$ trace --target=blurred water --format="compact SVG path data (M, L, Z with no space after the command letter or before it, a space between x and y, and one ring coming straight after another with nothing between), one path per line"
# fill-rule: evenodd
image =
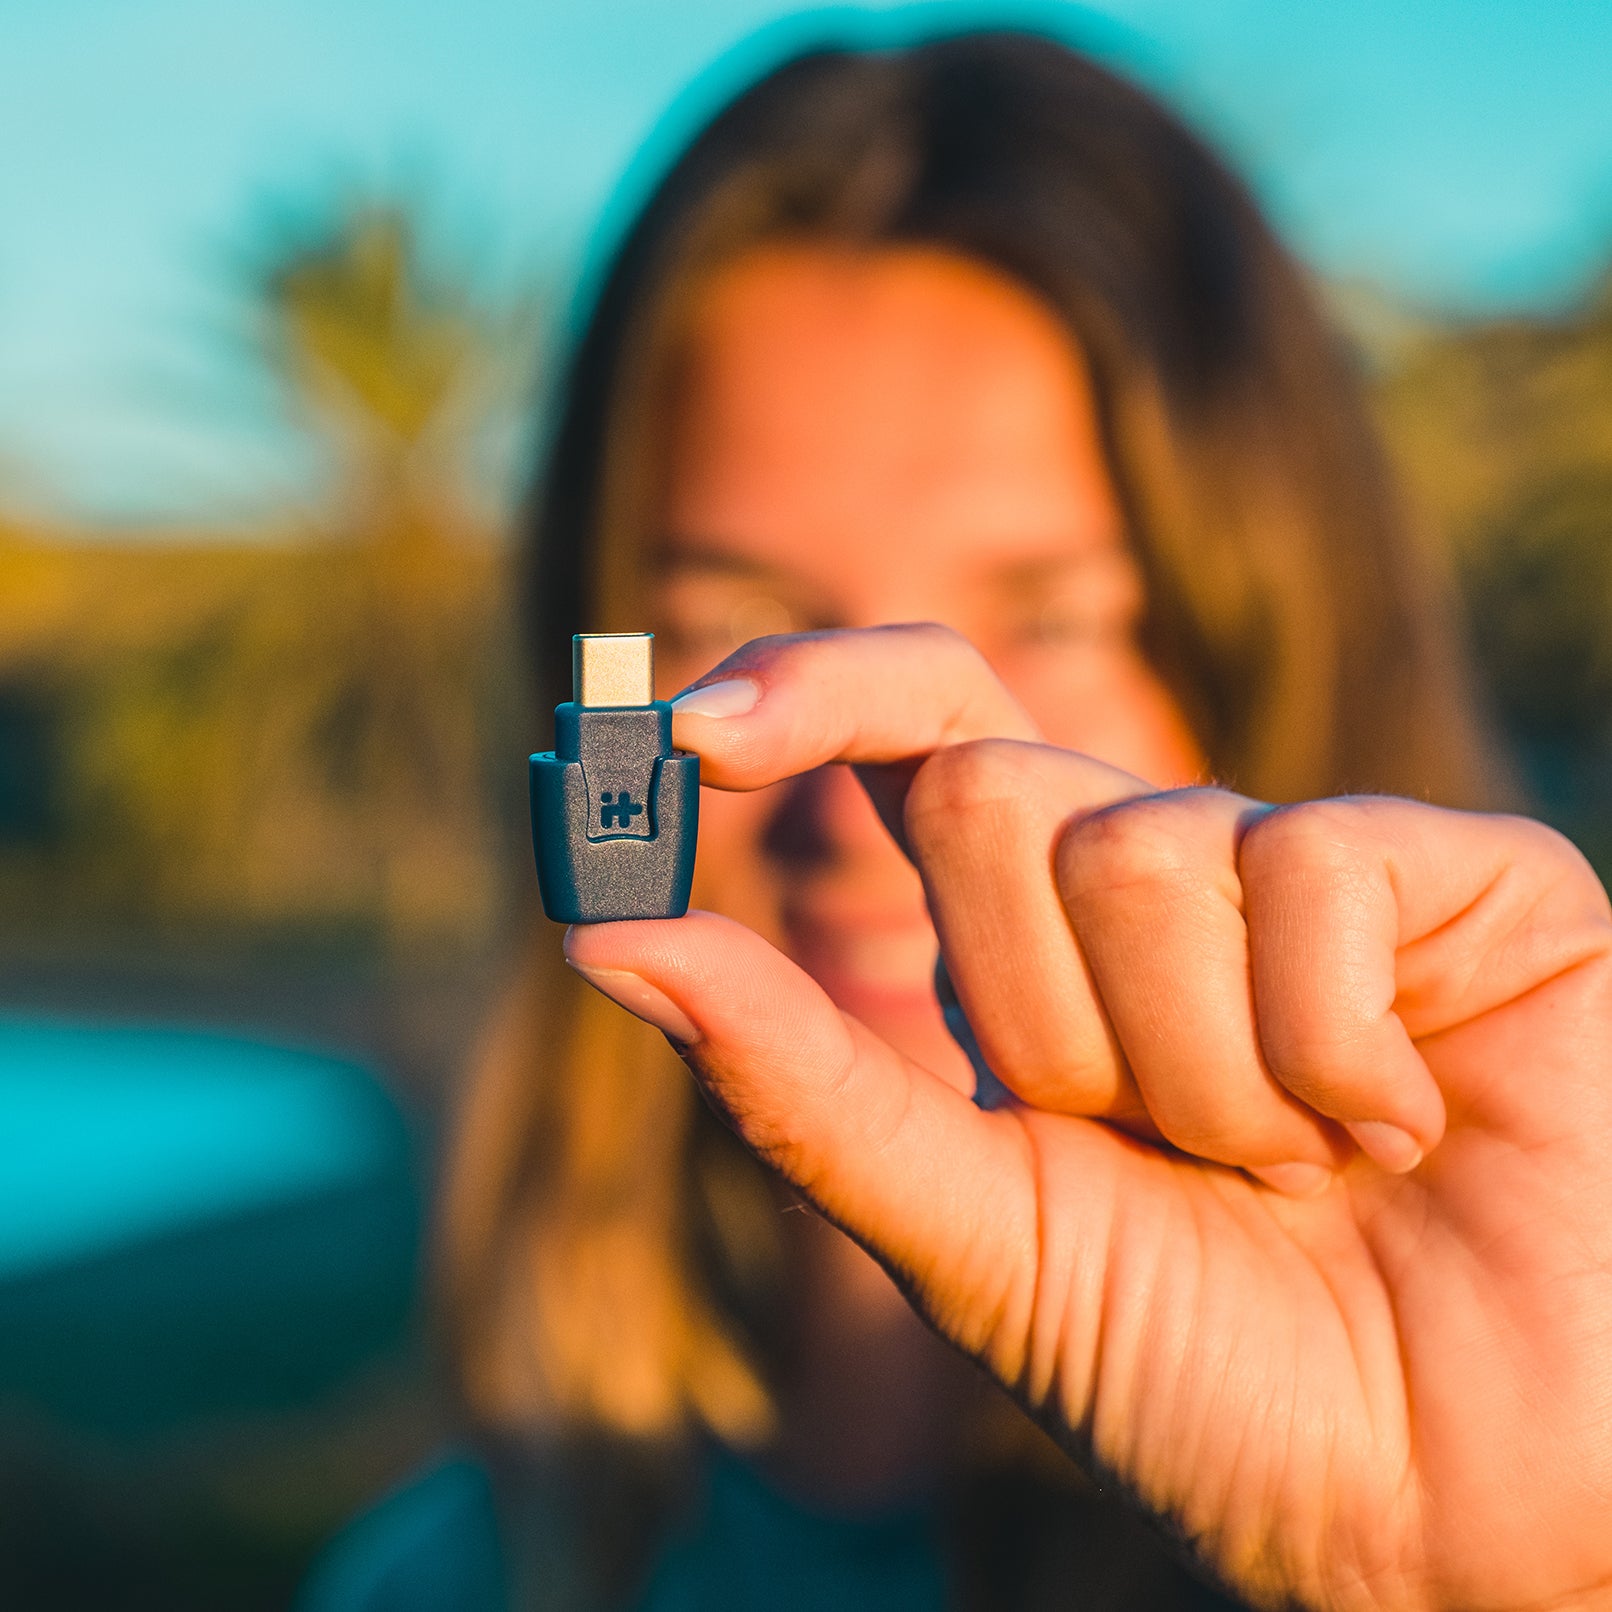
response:
M0 1283L105 1256L147 1241L271 1206L281 1207L395 1172L405 1145L399 1116L371 1074L342 1058L234 1037L168 1028L78 1024L31 1019L0 1020Z
M377 1072L347 1055L190 1028L10 1013L0 1017L0 1605L188 1612L221 1606L254 1612L284 1605L312 1550L364 1496L408 1465L437 1436L419 1326L418 1273L423 1193L419 1143Z

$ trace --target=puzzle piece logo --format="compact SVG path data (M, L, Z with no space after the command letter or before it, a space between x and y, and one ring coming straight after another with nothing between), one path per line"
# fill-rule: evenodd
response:
M630 831L635 817L644 811L644 805L633 801L629 791L623 790L613 796L609 791L601 794L600 824L603 829L617 828Z

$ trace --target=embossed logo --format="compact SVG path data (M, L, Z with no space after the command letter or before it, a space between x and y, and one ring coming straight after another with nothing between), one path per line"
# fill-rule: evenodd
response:
M644 806L632 800L629 791L623 790L613 796L609 791L601 794L600 824L603 829L619 828L625 830L630 830L635 817L644 811Z

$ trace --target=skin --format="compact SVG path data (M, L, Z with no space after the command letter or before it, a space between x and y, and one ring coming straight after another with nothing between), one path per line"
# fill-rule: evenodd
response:
M914 871L981 1048L1015 1100L982 1112L915 1018L851 1010L838 976L798 941L793 893L861 889L781 872L747 911L573 930L567 956L592 983L665 1032L745 1140L808 1200L874 1254L938 1333L978 1360L1079 1457L1126 1485L1250 1600L1338 1608L1544 1608L1612 1603L1612 943L1612 908L1577 851L1539 824L1375 797L1273 807L1190 781L1198 763L1156 684L1117 646L1077 674L1004 651L975 621L879 628L947 573L946 527L1079 549L1103 523L989 522L1037 481L1013 451L1052 393L1013 410L1004 374L1012 290L961 264L881 256L857 264L806 253L733 272L730 297L794 319L798 385L821 373L820 408L777 423L776 459L843 446L802 547L814 556L885 496L824 576L847 589L899 546L885 603L740 647L683 701L675 733L758 825L824 764L850 763ZM675 533L768 547L790 521L758 491L719 533L716 499ZM1082 446L1061 430L1040 485L1084 486L1087 517L1104 507L1088 401ZM765 375L732 425L751 446L706 485L743 484L769 434ZM723 463L710 414L692 419L682 465ZM1039 373L1083 397L1078 361L1052 341ZM732 817L730 849L765 870L769 852ZM1003 399L997 452L964 453ZM704 340L720 349L725 305L714 293ZM1027 386L1035 310L1018 300ZM917 306L950 296L950 314L925 326ZM863 956L853 917L840 916L851 957ZM972 612L987 591L968 582L958 604ZM1128 687L1135 704L1098 710Z
M768 632L854 628L904 621L944 622L976 645L1050 740L1168 785L1198 779L1205 762L1173 701L1134 644L1143 594L1098 438L1089 381L1063 329L1038 302L1006 280L964 259L921 251L864 256L778 248L749 255L713 280L694 319L673 427L658 563L657 668L663 696L686 686L744 640ZM697 902L742 920L813 974L838 1004L970 1090L974 1079L940 1020L932 985L936 941L919 878L846 768L825 768L757 793L708 793L702 803Z
M674 419L658 556L657 673L668 696L754 633L923 620L947 622L983 649L1000 675L1057 741L1165 782L1196 778L1204 762L1174 704L1134 645L1142 592L1100 446L1085 368L1058 322L1019 288L963 259L917 252L871 257L777 249L747 257L710 283L693 323ZM736 917L813 975L834 1002L964 1092L975 1075L943 1024L932 985L937 944L921 880L847 767L826 767L755 792L705 792L695 904ZM787 1485L832 1503L876 1504L925 1485L951 1458L950 1440L977 1382L919 1321L879 1266L816 1217L789 1217L799 1365L786 1386L774 1470Z

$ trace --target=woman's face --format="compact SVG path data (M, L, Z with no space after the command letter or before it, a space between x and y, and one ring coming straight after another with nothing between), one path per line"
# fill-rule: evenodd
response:
M1052 314L1009 279L965 257L917 248L860 253L794 245L754 251L712 278L699 300L675 395L659 554L659 673L665 698L749 638L775 632L924 620L951 625L982 651L1050 741L1094 755L1164 787L1195 780L1204 762L1177 707L1136 648L1142 589L1104 457L1083 358ZM965 1083L971 1078L941 1024L931 985L936 946L919 882L847 769L832 767L752 795L704 794L695 899L751 925L813 974L833 999L915 1057Z

